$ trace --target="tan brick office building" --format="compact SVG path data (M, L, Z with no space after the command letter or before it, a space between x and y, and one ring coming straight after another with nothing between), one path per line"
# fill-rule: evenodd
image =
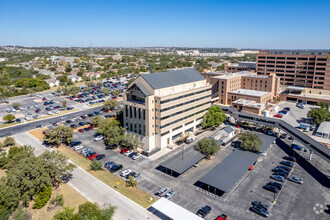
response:
M229 63L225 63L224 66L224 71L228 73L232 73L244 71L255 71L256 69L256 62L252 62L244 61L245 62L233 63L235 64Z
M151 152L156 149L163 148L169 146L182 134L188 132L193 132L201 125L203 116L211 105L211 86L201 74L194 69L184 69L181 70L147 74L143 74L130 84L124 96L123 105L124 103L124 125L128 131L141 135L146 146L145 152Z
M269 75L270 73L274 73L281 78L280 84L284 86L296 86L317 89L321 89L330 90L330 52L326 51L260 51L257 56L257 60L256 71L259 75Z

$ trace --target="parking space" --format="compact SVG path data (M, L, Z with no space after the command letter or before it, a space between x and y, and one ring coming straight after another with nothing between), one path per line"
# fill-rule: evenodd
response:
M120 154L119 150L105 150L105 146L102 140L98 141L93 141L97 130L93 130L83 133L76 132L74 140L80 140L85 148L87 147L99 154L105 154L105 158L101 160L102 164L112 161L123 166L121 170L114 173L115 175L120 176L120 172L126 169L141 173L141 178L138 179L138 187L149 194L154 195L159 190L164 187L168 187L176 192L170 200L192 212L195 213L203 206L208 205L212 208L211 212L206 219L214 219L219 215L223 213L227 215L232 219L262 219L264 218L250 211L251 203L256 200L265 203L269 205L270 219L321 219L325 217L324 214L317 215L313 210L315 204L330 204L330 199L328 189L325 185L323 177L318 177L314 175L316 169L329 176L330 174L326 164L315 155L310 165L308 160L309 152L302 150L300 160L295 166L293 172L289 175L300 178L305 182L301 185L290 181L285 182L281 192L276 194L262 188L269 182L278 182L269 178L271 177L273 167L279 166L283 156L292 154L292 149L281 142L279 142L268 149L266 156L262 156L260 160L252 171L248 172L233 188L228 195L220 197L201 189L194 185L197 181L231 153L234 149L230 145L222 150L210 160L203 159L200 163L198 167L193 167L177 178L172 177L156 169L160 164L179 152L182 148L178 148L161 157L156 160L152 160L143 156L136 160ZM285 144L291 145L292 140L284 139ZM189 145L184 145L186 148L193 147L193 143ZM269 136L272 140L274 137ZM276 203L272 202L276 199Z

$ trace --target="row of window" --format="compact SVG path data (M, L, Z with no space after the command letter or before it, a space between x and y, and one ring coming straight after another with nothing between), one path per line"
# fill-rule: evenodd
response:
M164 112L178 107L189 104L195 102L196 102L203 99L210 97L212 96L210 95L206 95L208 96L204 96L196 99L193 99L189 101L175 105L167 108L161 109L160 108L160 112Z
M196 106L191 107L187 109L185 109L181 111L165 116L160 118L161 119L159 120L164 120L168 118L173 117L177 115L181 114L185 112L187 112L193 109L198 108L204 105L210 104L211 102L212 101L207 101L207 102L200 104ZM159 119L159 118L155 118L158 119Z
M187 97L188 97L198 94L203 93L212 89L206 89L204 90L200 90L202 91L195 92L180 96L173 98L160 101L160 105L161 104L173 101Z
M128 106L126 105L125 107L126 117L132 118L136 118L141 119L142 117L144 121L145 119L145 109L141 109L136 107Z
M193 115L197 115L199 114L207 111L209 109L207 108L203 110L197 112L184 117L171 122L163 125L159 127L161 128L160 129L164 128L176 123L186 119L195 116Z

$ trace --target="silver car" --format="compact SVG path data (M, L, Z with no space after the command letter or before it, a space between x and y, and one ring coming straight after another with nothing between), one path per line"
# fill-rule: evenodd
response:
M295 177L289 177L288 180L289 180L296 183L301 184L303 184L303 180L299 178Z
M175 192L172 190L170 191L167 193L166 192L165 198L170 199L174 196Z

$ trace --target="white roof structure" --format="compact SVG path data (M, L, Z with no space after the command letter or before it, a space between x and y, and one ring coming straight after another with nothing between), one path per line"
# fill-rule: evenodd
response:
M170 219L177 220L189 219L190 220L203 220L200 217L187 210L180 206L167 199L163 198L160 199L152 205L152 209L153 208L156 210L152 211L155 215L157 215L157 211L161 212L162 214L166 216ZM150 209L149 207L149 211L151 211Z
M270 92L260 91L255 90L241 89L237 89L239 90L232 91L229 93L238 94L252 96L262 97L263 96L269 93Z
M318 133L327 134L329 135L330 133L330 122L324 121L326 122L322 122L319 127L317 131Z

